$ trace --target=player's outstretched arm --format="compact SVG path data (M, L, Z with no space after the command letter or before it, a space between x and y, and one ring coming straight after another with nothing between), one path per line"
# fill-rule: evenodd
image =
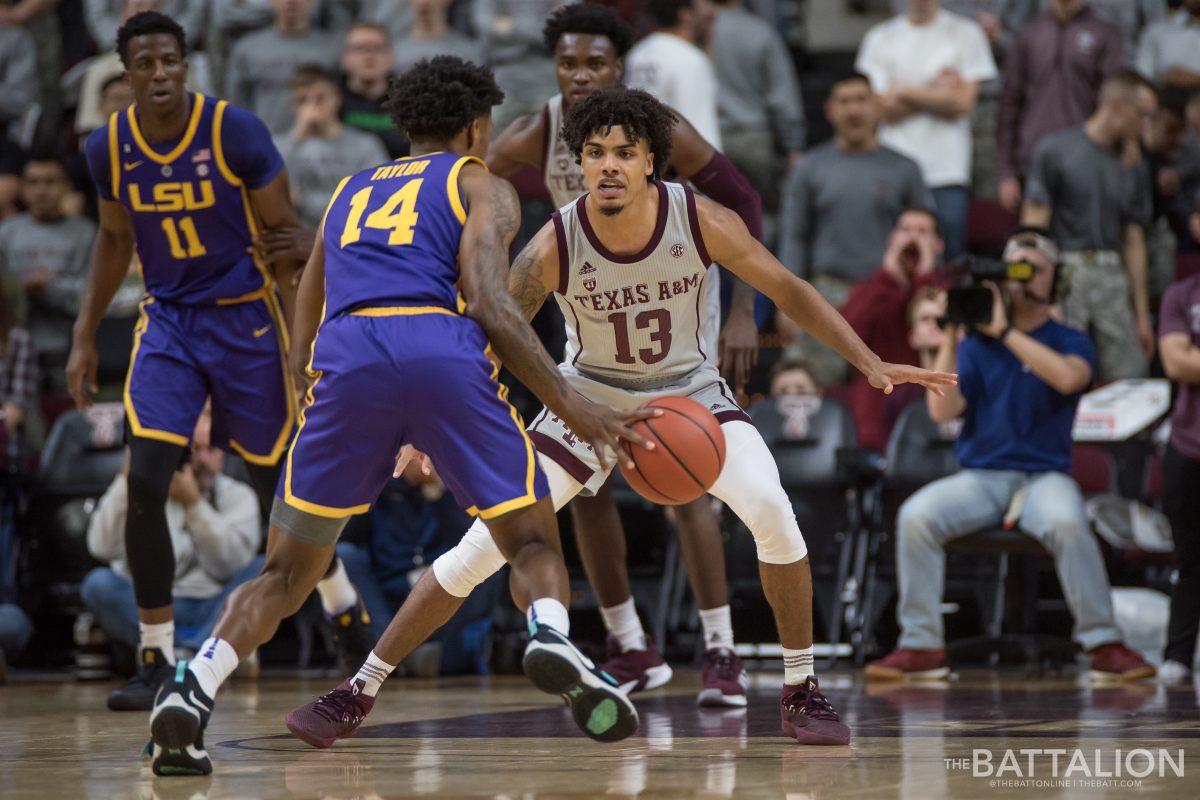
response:
M506 286L508 270L508 248L518 228L520 219L519 201L511 185L476 165L468 165L459 173L460 189L467 202L468 212L459 247L461 287L467 302L467 314L483 328L502 363L575 433L593 445L603 461L606 447L617 450L618 439L624 438L645 446L650 444L628 427L632 422L652 416L650 412L621 412L589 402L569 387ZM515 278L518 293L523 285L529 296L521 302L531 304L536 294L539 307L548 289L532 286L532 264L545 264L554 259L553 277L557 275L557 256L539 252L554 248L552 233L547 247L546 238L541 234L530 244L543 243L528 259L517 258L522 271Z
M118 202L99 198L100 227L94 242L92 264L74 327L72 345L66 369L69 392L80 410L90 406L92 397L98 389L97 380L98 357L95 345L95 332L113 297L119 288L130 268L134 249L134 234L128 211Z
M324 221L316 233L316 238L300 278L298 287L293 293L295 300L294 318L291 328L291 349L289 355L289 363L301 386L306 385L308 378L308 365L311 355L313 342L320 324L325 301L325 277L323 235Z
M760 243L751 236L739 216L701 196L696 201L701 231L706 248L713 259L766 295L794 322L811 335L837 351L867 378L873 386L889 394L895 384L914 382L938 392L941 386L953 385L957 379L954 374L924 370L916 367L883 362L867 346L848 323L808 282L793 275Z
M519 117L506 126L489 145L486 161L488 168L493 174L506 178L512 175L524 166L542 167L540 161L544 152L546 131L542 113L538 112Z

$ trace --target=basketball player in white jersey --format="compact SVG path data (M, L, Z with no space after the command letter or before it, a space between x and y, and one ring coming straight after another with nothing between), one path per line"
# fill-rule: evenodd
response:
M507 178L526 165L539 169L555 206L560 208L586 192L581 168L560 134L563 116L572 103L621 82L624 56L633 43L633 31L612 9L591 3L577 3L560 8L547 19L542 38L554 54L560 93L549 100L541 112L518 118L502 131L489 148L488 165L492 172ZM605 668L628 691L651 690L669 681L671 670L644 631L630 591L624 530L607 484L592 487L571 504L577 544L585 571L596 595L609 637ZM703 705L744 706L746 677L734 645L719 520L710 498L704 497L675 509L681 553L700 614L705 644L698 702ZM755 236L761 238L761 206L759 196L736 167L699 134L688 121L676 113L669 168L713 200L736 212ZM757 331L753 315L754 294L744 282L736 280L729 318L721 328L719 267L709 266L702 293L705 315L701 338L707 358L726 372L736 392L743 387L757 351ZM568 349L567 361L576 354Z
M663 183L659 174L670 153L671 112L644 92L612 87L574 105L564 125L565 139L582 166L590 193L559 210L514 261L508 285L528 319L552 292L563 309L574 355L559 368L575 390L595 401L630 410L658 396L688 396L719 412L740 412L715 368L706 360L700 333L707 311L700 301L708 265L715 259L774 301L780 310L813 336L839 352L876 387L890 394L895 384L915 382L933 390L956 383L955 375L882 362L811 285L790 273L753 237L735 214L677 184ZM723 421L727 460L710 493L728 505L755 536L764 593L773 610L783 650L785 671L781 697L781 729L804 745L845 745L851 734L819 687L813 669L811 579L807 550L769 448L744 416ZM442 555L418 582L360 672L349 683L368 698L361 715L338 717L325 707L327 695L294 712L324 726L322 738L331 740L354 734L387 672L452 615L470 591L505 563L483 524L477 522L455 548ZM543 411L529 428L556 508L607 478L608 463L553 416Z

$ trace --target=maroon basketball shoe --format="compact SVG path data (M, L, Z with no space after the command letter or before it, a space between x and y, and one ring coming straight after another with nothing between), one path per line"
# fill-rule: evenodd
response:
M864 671L868 680L892 681L909 680L945 680L949 678L950 670L946 663L944 649L920 649L898 648L884 658L868 663Z
M783 733L795 739L798 743L808 745L847 745L850 740L850 729L843 723L829 701L819 690L816 677L810 675L802 685L783 685L781 693L781 728Z
M285 724L293 735L316 748L329 748L336 740L352 737L373 706L374 698L361 693L362 682L347 679L335 689L304 706L292 710L285 716Z
M620 690L626 694L658 688L669 681L673 673L648 637L646 649L622 651L619 641L615 636L609 635L606 641L606 660L602 665L602 669L615 679Z
M749 684L749 679L739 657L729 648L718 647L705 650L702 663L702 687L697 697L697 704L706 707L743 707L747 705L746 689Z
M1156 674L1155 667L1146 662L1139 654L1118 641L1098 646L1089 653L1091 660L1089 678L1093 683L1102 683L1134 682L1153 678Z

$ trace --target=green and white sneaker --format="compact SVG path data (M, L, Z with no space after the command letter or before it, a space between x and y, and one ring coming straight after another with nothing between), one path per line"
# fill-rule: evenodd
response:
M586 735L598 741L611 742L622 740L635 732L639 722L637 711L618 686L617 681L581 653L571 641L555 630L543 624L530 622L530 638L523 659L523 668L526 675L538 689L546 693L561 695L569 706L575 722Z
M171 677L162 684L155 701L150 720L152 751L152 767L154 774L161 776L184 775L207 775L212 773L212 763L203 745L203 734L213 709L213 700L205 695L193 674L188 670L186 661L179 661Z

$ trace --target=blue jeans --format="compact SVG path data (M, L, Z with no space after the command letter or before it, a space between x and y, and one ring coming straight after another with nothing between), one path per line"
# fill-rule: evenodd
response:
M491 631L491 611L504 585L503 573L497 573L475 589L451 619L431 636L429 641L441 642L443 646L440 674L487 674L486 652L481 646L484 638ZM409 593L393 586L385 589L374 575L369 550L346 542L337 544L336 551L370 616L372 632L378 640Z
M1086 650L1122 639L1114 621L1109 583L1098 544L1088 522L1079 487L1068 475L1057 472L1032 473L1002 470L965 469L954 475L931 483L914 494L900 507L897 524L898 618L901 629L899 648L943 649L944 635L940 608L945 574L945 545L949 540L1000 525L1015 493L1024 486L1029 492L1018 522L1019 529L1034 538L1052 554L1066 601L1074 619L1074 639Z
M106 567L94 568L85 578L80 590L83 603L94 616L110 640L136 649L139 642L137 606L131 580ZM173 607L177 646L197 650L209 636L218 619L226 597L241 584L257 576L261 570L264 559L258 556L227 582L221 592L209 598L174 598Z
M969 206L969 189L964 186L943 186L931 189L935 204L940 233L945 245L944 257L947 262L965 253L968 210Z
M32 627L28 618L21 608L12 604L0 603L0 649L9 661L18 657L25 647L32 634Z

